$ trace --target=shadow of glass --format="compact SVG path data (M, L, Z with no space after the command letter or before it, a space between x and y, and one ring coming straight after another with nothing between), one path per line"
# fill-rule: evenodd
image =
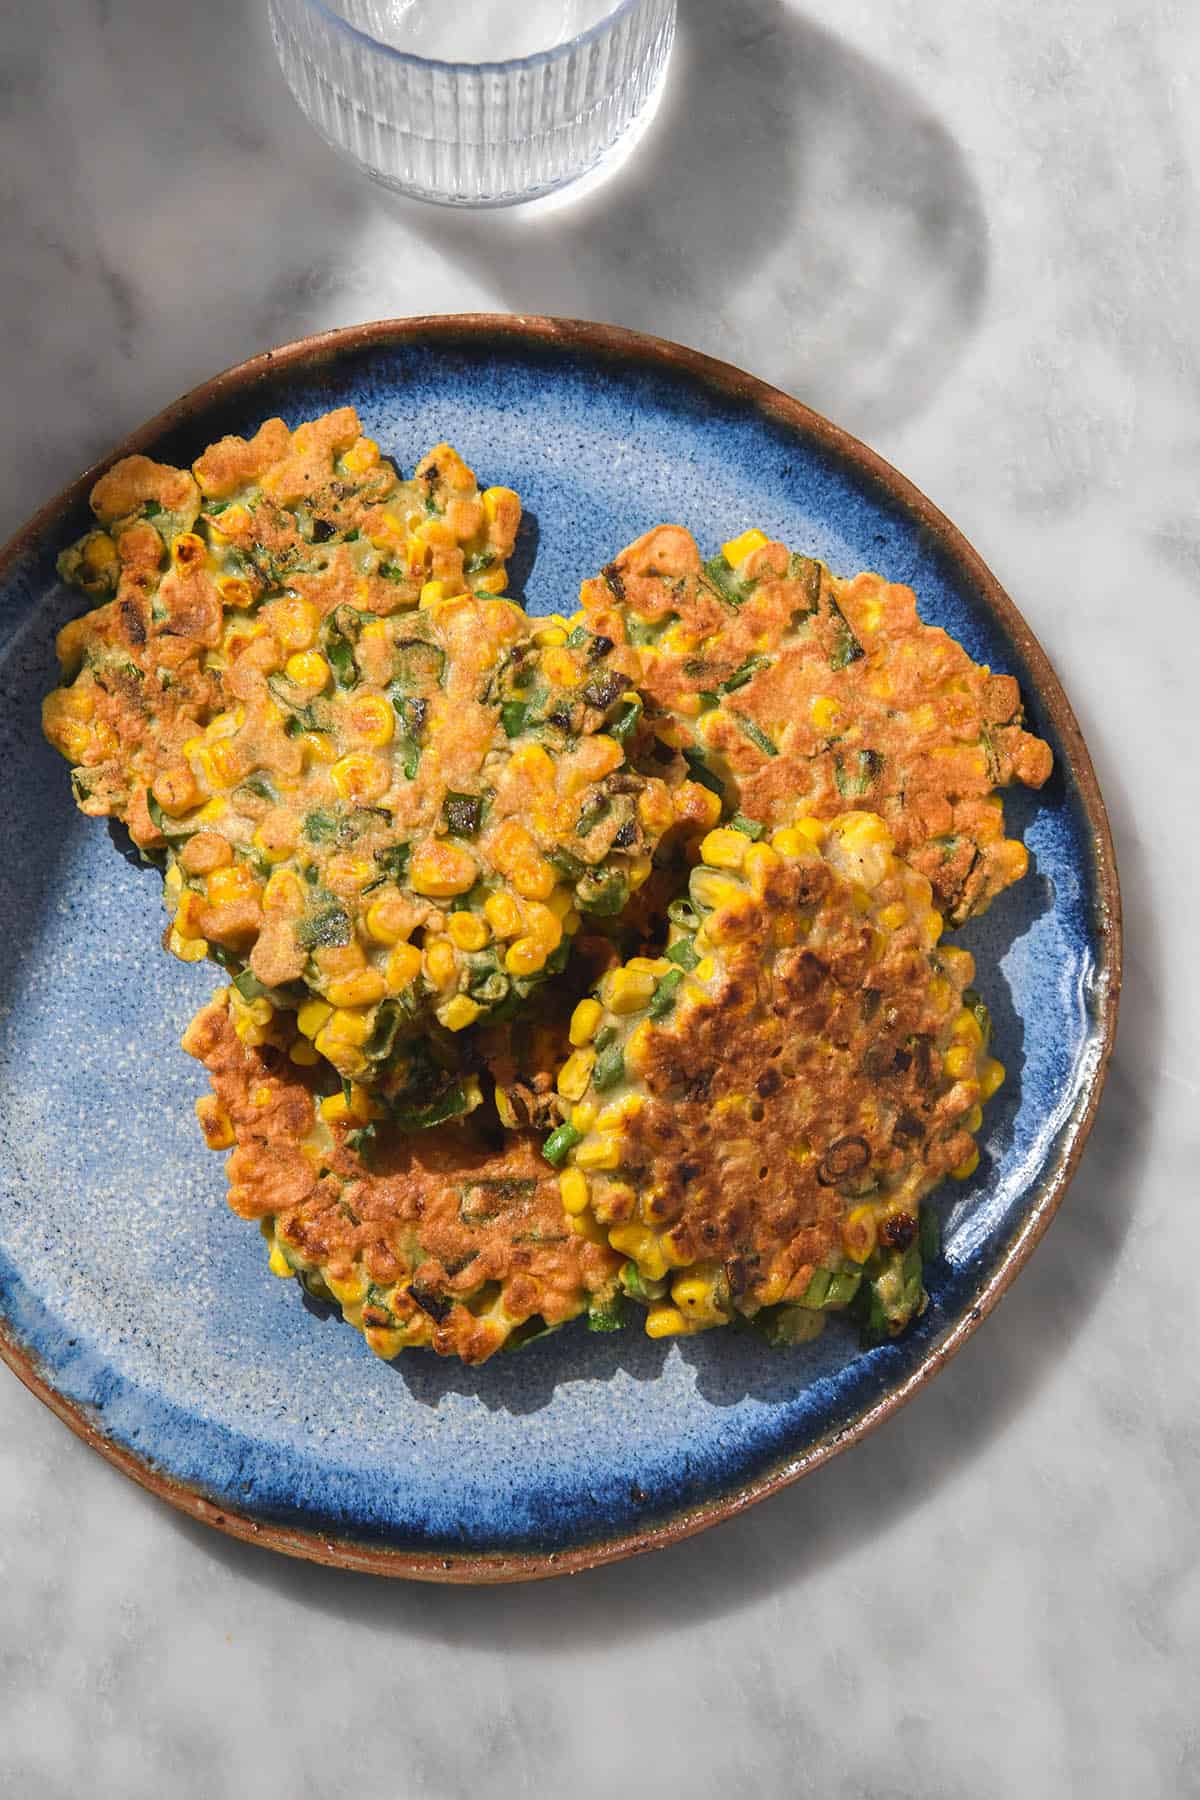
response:
M682 0L678 39L659 112L631 157L592 191L563 193L514 211L470 214L442 211L387 197L406 225L495 291L510 308L602 319L672 337L747 366L862 433L885 427L922 407L952 367L977 320L986 286L987 230L978 191L957 145L919 97L827 31L774 0Z

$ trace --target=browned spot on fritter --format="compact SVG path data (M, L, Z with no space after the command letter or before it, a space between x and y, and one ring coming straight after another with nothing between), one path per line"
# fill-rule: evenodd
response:
M470 1362L482 1361L502 1345L512 1326L537 1315L551 1325L565 1322L584 1309L589 1295L611 1290L620 1258L571 1231L563 1217L556 1177L539 1154L539 1139L528 1133L507 1133L498 1144L490 1143L468 1123L407 1135L382 1131L369 1165L347 1143L347 1127L316 1125L313 1074L288 1061L285 1026L264 1046L249 1049L238 1037L225 1007L216 1003L199 1013L185 1036L185 1047L207 1067L219 1110L228 1118L237 1139L227 1162L230 1206L246 1219L274 1218L276 1235L299 1266L335 1283L351 1282L356 1275L390 1291L386 1302L363 1308L362 1324L370 1333L385 1332L399 1319L408 1339ZM388 1347L372 1334L374 1348Z

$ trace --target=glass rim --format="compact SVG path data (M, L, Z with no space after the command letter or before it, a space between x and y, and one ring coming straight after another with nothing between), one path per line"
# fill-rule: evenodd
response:
M450 60L423 56L385 43L338 14L326 0L274 0L274 4L294 4L317 13L336 29L374 53L414 68L449 71L464 75L513 72L544 67L579 50L608 30L624 15L632 11L643 0L620 0L605 17L575 36L548 49L517 58L476 62Z

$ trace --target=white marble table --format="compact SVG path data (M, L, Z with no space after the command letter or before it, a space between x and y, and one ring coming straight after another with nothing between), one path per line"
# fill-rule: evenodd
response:
M607 318L684 339L772 377L872 442L940 502L999 572L1058 665L1091 742L1116 831L1129 925L1121 1039L1100 1121L1061 1218L998 1313L928 1393L864 1445L754 1513L672 1553L570 1581L499 1593L388 1585L281 1561L185 1523L94 1458L7 1374L0 1382L0 1793L8 1799L296 1800L341 1791L408 1796L649 1794L681 1779L689 1796L1127 1796L1200 1794L1200 1434L1197 978L1195 801L1200 359L1200 19L1184 0L1012 0L1004 7L939 0L688 0L669 94L637 162L591 200L532 215L453 217L384 198L324 150L292 106L270 58L257 0L46 0L7 9L0 39L0 369L5 406L0 536L121 434L198 379L273 342L376 315L499 307Z

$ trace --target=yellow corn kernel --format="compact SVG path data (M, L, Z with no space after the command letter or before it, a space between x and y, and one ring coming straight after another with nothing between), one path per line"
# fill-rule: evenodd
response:
M554 761L542 745L532 744L521 747L510 759L510 768L538 787L554 788L556 773ZM536 846L522 826L517 828L522 834L519 838L516 831L505 833L502 826L502 839L509 860L515 868L536 852Z
M285 824L281 819L273 819L257 828L253 836L254 846L270 863L286 861L295 848L297 831L294 820Z
M639 973L652 975L657 978L670 971L672 965L669 959L665 957L656 957L634 956L628 960L624 966L628 970Z
M983 1120L982 1106L977 1103L969 1112L963 1122L963 1128L974 1135L981 1129Z
M558 948L563 936L563 923L550 907L538 901L530 901L525 908L525 933L541 946L548 955Z
M745 853L743 872L753 885L756 892L761 893L768 873L779 866L779 855L768 843L751 843Z
M996 1093L1005 1080L1006 1072L1004 1065L996 1059L988 1058L984 1063L980 1079L980 1092L982 1100L986 1102Z
M961 1181L968 1179L977 1169L980 1159L980 1153L977 1146L973 1146L971 1152L963 1162L951 1170L951 1174L954 1179Z
M945 945L939 952L939 964L960 989L970 985L975 973L974 959L970 952Z
M318 999L309 999L298 1009L297 1022L300 1031L307 1039L314 1039L332 1018L333 1008L328 1002Z
M694 1270L687 1274L676 1278L671 1285L671 1297L686 1317L695 1322L715 1323L725 1317L716 1303L714 1273Z
M568 1223L572 1232L597 1245L605 1245L607 1241L603 1225L598 1222L591 1213L586 1211L580 1215L568 1216Z
M271 1248L268 1260L268 1267L273 1274L280 1278L290 1278L295 1274L278 1243L274 1243Z
M374 864L361 857L349 852L335 852L328 860L325 867L326 884L336 893L343 894L356 892L368 884L376 872Z
M440 991L450 988L457 980L458 964L452 945L440 936L427 945L424 952L424 967L427 978L434 987Z
M774 831L770 843L778 853L789 858L795 858L805 855L812 847L809 839L794 827L787 827Z
M701 859L711 868L737 871L742 867L750 841L743 833L727 828L710 831L700 844Z
M299 1036L289 1048L289 1059L294 1063L301 1066L314 1066L319 1063L319 1055L312 1044L305 1038Z
M920 921L920 931L922 941L926 948L931 949L936 946L941 936L944 926L943 916L937 911L931 909L924 914Z
M421 586L419 599L419 607L428 609L447 597L449 593L449 589L446 583L440 580L431 580L426 582ZM422 545L422 560L426 551Z
M167 899L177 903L183 888L183 877L181 869L176 865L172 865L167 871L164 877L164 893Z
M186 532L178 535L171 544L171 554L173 562L184 567L202 567L207 557L207 546L203 538L192 532Z
M415 924L412 910L399 894L389 894L380 897L369 906L365 920L367 931L374 940L385 945L394 945L406 941Z
M520 896L528 900L547 901L553 893L557 884L557 877L551 864L539 855L518 866L511 876L512 885Z
M92 532L85 541L83 552L83 559L89 570L96 574L112 572L116 570L118 562L118 555L115 542L109 534L104 532Z
M449 1030L455 1032L462 1030L474 1023L482 1010L478 1003L466 995L457 994L448 1003L438 1009L437 1016L442 1025Z
M582 1134L588 1132L594 1124L597 1116L598 1109L594 1101L583 1101L573 1107L571 1114L571 1123L574 1129Z
M562 647L555 646L547 649L542 659L542 668L547 678L556 685L563 688L572 689L578 686L582 679L582 672L569 651Z
M651 1020L647 1019L642 1021L635 1027L625 1045L624 1058L627 1066L637 1073L645 1073L648 1067L651 1052L654 1027Z
M392 950L387 962L385 973L387 989L390 994L398 994L412 983L420 972L422 963L421 952L413 945L399 942Z
M939 975L932 978L929 984L928 993L929 1002L933 1009L941 1014L947 1012L956 1000L955 991L944 977Z
M263 1108L270 1104L272 1099L272 1090L268 1084L260 1084L254 1091L251 1097L253 1105Z
M975 1014L968 1008L963 1007L957 1014L952 1027L954 1037L979 1049L983 1047L983 1033Z
M879 923L886 931L893 932L899 930L907 922L909 915L907 906L901 901L896 901L884 907L879 914Z
M694 870L690 880L690 889L693 900L698 904L710 909L715 909L745 897L743 889L727 877L699 866Z
M481 950L489 940L490 932L486 922L476 914L468 911L461 911L451 914L447 922L447 931L452 943L461 950L471 952Z
M384 997L385 989L384 976L375 968L367 968L329 983L325 993L335 1008L346 1008L369 1007Z
M348 734L357 742L374 747L383 747L391 741L394 735L396 714L393 707L382 695L364 694L354 700L347 711L346 720Z
M881 818L874 814L858 811L841 815L835 825L845 847L852 852L879 846L891 849L891 838ZM796 827L806 833L810 824L817 825L824 838L825 830L818 821L801 820Z
M243 864L233 864L216 870L207 877L206 889L209 900L215 905L226 906L260 898L261 890L250 869Z
M620 1165L620 1143L612 1133L598 1133L591 1136L578 1146L574 1153L576 1165L584 1170L612 1170Z
M240 760L224 741L218 740L196 758L206 770L211 786L232 787L240 781L244 772Z
M430 840L420 846L412 860L410 882L416 892L428 897L447 898L466 892L474 885L478 872L475 860L464 847L442 840Z
M264 911L292 917L300 916L305 906L305 896L298 877L292 869L275 869L263 889L262 903Z
M559 1177L560 1196L564 1209L569 1215L577 1216L586 1210L589 1198L589 1186L587 1177L582 1170L572 1167L563 1171Z
M731 568L736 568L755 551L761 548L770 541L765 533L755 528L746 531L722 545L722 554Z
M602 1006L593 998L586 998L578 1003L572 1015L569 1030L569 1040L573 1047L582 1047L590 1043L596 1033L603 1015Z
M568 634L567 630L562 625L554 624L540 628L534 632L534 641L541 647L557 647L565 644Z
M625 1120L638 1114L645 1108L645 1097L639 1094L631 1094L618 1101L612 1102L602 1109L596 1120L596 1129L602 1132L618 1130Z
M315 732L305 732L299 737L298 741L304 751L307 763L319 763L328 764L333 762L337 755L337 748L332 738L327 734Z
M307 651L290 654L285 664L285 673L290 683L301 692L304 697L311 698L322 692L330 679L330 668L328 662L318 652Z
M196 1100L194 1109L209 1148L213 1150L228 1148L235 1142L235 1132L228 1114L213 1096L206 1096Z
M321 1100L318 1109L321 1118L328 1124L342 1123L364 1125L370 1121L371 1109L369 1097L363 1088L356 1083L352 1083L349 1099L340 1091Z
M604 1002L610 1010L619 1015L627 1015L642 1010L653 997L656 985L655 977L639 970L617 969L605 977L602 992Z
M965 1044L955 1044L944 1054L943 1063L945 1072L955 1080L966 1079L974 1075L976 1068L976 1052L973 1046Z
M510 974L517 976L529 976L538 972L544 967L549 953L541 942L530 936L523 936L515 939L510 945L505 956L505 967Z
M655 1303L648 1308L644 1330L646 1335L654 1339L659 1339L686 1333L688 1329L687 1322L683 1314L677 1307L663 1303Z
M575 1051L564 1063L557 1078L557 1090L566 1099L573 1102L581 1100L587 1089L597 1052L590 1048L582 1048Z
M482 575L472 577L474 592L481 594L502 595L507 582L506 570L502 566L488 571Z
M361 475L366 473L380 461L380 452L378 444L373 440L364 437L359 439L344 454L342 460L343 469L352 475Z
M824 695L813 696L810 706L810 718L815 729L823 736L832 736L837 730L842 718L842 709L832 697Z
M869 1205L860 1205L851 1210L842 1225L842 1244L845 1254L857 1263L864 1263L875 1249L877 1238L877 1223L874 1208Z
M312 603L296 595L275 602L270 610L272 632L285 651L294 652L309 650L316 638L319 626L319 615Z
M247 611L253 603L254 593L248 581L239 576L227 576L219 579L216 584L223 606L230 611ZM248 629L243 627L231 635L229 643L241 638L243 644L251 638L262 634L263 626L256 624Z
M366 752L351 752L334 763L330 770L330 777L340 797L360 805L370 805L382 798L391 783L391 771L381 759Z
M485 516L489 524L494 523L502 506L508 509L514 506L519 508L520 504L519 496L512 489L501 486L494 486L483 491L481 498Z
M489 896L484 904L484 913L495 935L501 939L516 936L523 928L522 912L509 894L497 893Z

